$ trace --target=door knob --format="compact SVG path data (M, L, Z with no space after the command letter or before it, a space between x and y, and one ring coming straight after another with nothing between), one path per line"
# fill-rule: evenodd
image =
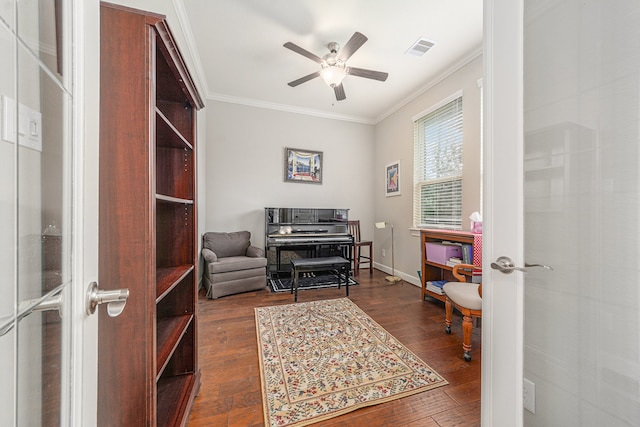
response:
M91 282L87 290L86 305L86 313L89 315L95 313L96 307L100 304L107 303L107 312L110 317L116 317L122 313L129 295L129 288L104 291L100 291L97 282Z
M62 317L62 305L63 303L62 292L65 285L64 283L51 290L46 294L39 298L22 301L19 303L17 312L15 316L6 316L0 319L0 336L2 336L9 332L15 325L20 320L36 311L42 311L57 310L60 316Z
M533 264L525 263L525 267L516 267L512 259L506 256L501 256L496 259L496 261L490 264L491 268L499 271L506 274L510 274L514 271L520 271L526 274L528 268L536 267L545 268L543 269L554 270L551 266L540 264Z

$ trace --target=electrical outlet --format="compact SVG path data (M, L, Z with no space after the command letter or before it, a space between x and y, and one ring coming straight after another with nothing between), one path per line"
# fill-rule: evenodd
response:
M526 409L535 415L535 383L525 378L523 380L523 403L524 409Z
M385 249L381 249L382 258L383 257L387 256L386 255L386 253Z

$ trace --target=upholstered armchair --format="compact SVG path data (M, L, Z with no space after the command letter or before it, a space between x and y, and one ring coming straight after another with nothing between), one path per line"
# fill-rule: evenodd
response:
M208 232L203 235L203 244L202 255L205 261L204 276L204 285L207 291L207 297L214 299L222 296L255 290L264 289L266 285L266 268L267 262L262 249L251 245L250 241L251 235L249 231L240 231L236 232Z

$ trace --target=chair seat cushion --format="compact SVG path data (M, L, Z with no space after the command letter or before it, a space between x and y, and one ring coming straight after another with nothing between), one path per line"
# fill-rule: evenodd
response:
M251 269L255 268L266 267L267 263L267 258L256 258L241 256L231 256L233 257L219 258L217 262L209 264L209 273L214 274L234 271Z
M265 268L264 267L260 268L248 269L241 270L237 270L226 272L211 274L205 276L211 284L218 285L227 282L235 281L239 281L260 277L264 278L266 283L266 277Z
M472 310L482 310L482 299L478 292L478 283L448 282L442 287L446 295L451 301L460 306L468 308Z

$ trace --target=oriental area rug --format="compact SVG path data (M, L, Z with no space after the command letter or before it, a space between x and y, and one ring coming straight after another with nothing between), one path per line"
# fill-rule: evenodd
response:
M379 325L348 298L335 299L255 308L265 426L304 426L334 417L360 408L385 402L446 385L448 382Z

